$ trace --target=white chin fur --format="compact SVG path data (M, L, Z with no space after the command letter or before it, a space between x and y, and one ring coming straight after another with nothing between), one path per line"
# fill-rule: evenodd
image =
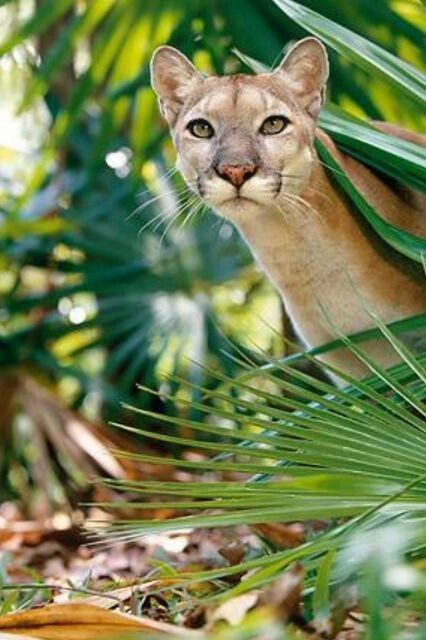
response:
M222 201L217 201L211 200L209 203L216 213L218 215L232 222L238 223L240 219L249 217L252 218L262 213L265 208L264 204L250 200L235 198L236 197Z
M250 205L257 206L270 203L277 194L277 181L270 178L253 177L242 186L239 191L231 184L220 178L214 178L208 181L204 186L204 197L216 210L245 209Z

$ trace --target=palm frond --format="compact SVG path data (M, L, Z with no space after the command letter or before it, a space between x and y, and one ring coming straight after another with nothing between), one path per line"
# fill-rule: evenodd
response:
M328 45L357 65L375 74L383 75L388 83L396 87L403 93L420 104L424 103L426 96L426 82L423 74L413 67L370 41L347 29L309 8L291 0L273 0L284 13L294 20L301 26L320 38Z
M379 328L404 359L403 366L414 376L409 383L400 384L401 365L384 370L365 356L361 347L344 338L347 346L368 365L381 390L376 392L374 386L345 375L349 385L341 390L283 363L277 370L257 369L257 378L247 381L218 374L224 389L198 390L209 395L210 403L200 402L196 407L207 416L201 421L170 417L128 406L143 419L194 434L183 436L141 428L140 432L145 438L182 445L184 451L217 452L218 456L199 460L160 457L121 452L122 458L157 464L168 464L197 473L197 480L183 483L141 482L123 483L106 479L105 484L135 496L133 503L126 500L126 509L170 507L184 514L165 521L117 519L99 534L104 541L131 540L145 534L201 527L225 527L237 525L334 519L335 524L325 532L308 540L295 550L282 551L222 571L193 576L195 580L221 576L257 568L253 575L231 591L233 595L263 584L296 559L305 559L322 585L329 555L335 553L353 530L370 529L391 520L426 524L425 420L421 417L425 405L413 390L415 381L422 381L425 374L423 360L408 352L385 326L379 323ZM258 474L253 478L234 482L208 481L207 477L223 472ZM123 504L117 502L109 506L118 516ZM139 428L119 424L119 428L138 432Z

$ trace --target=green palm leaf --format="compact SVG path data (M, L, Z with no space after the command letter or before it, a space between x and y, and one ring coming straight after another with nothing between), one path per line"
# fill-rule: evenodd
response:
M420 399L412 395L412 383L400 383L401 365L385 370L364 356L362 348L343 338L348 347L368 365L376 382L394 393L376 393L373 386L345 375L349 385L341 391L287 365L281 366L280 375L270 370L256 369L257 378L251 383L217 374L226 389L232 386L233 393L221 391L220 387L212 391L200 388L213 402L197 404L208 419L199 421L171 417L138 408L127 408L152 422L166 424L173 430L185 426L187 431L204 434L203 438L169 434L165 431L115 425L140 434L145 438L183 445L184 449L220 452L216 458L197 461L121 452L124 457L155 464L168 464L190 470L202 478L205 473L238 472L264 474L255 481L215 482L142 482L122 483L107 479L104 484L135 494L134 508L157 509L160 505L184 511L185 515L165 521L139 520L116 520L107 530L108 540L129 540L147 533L157 533L191 527L210 527L319 519L349 518L348 523L334 527L294 550L275 553L265 558L239 564L235 568L195 575L194 579L206 579L255 568L259 570L230 593L234 594L259 586L272 579L286 566L297 559L308 561L317 575L317 608L326 598L326 585L330 578L330 558L354 529L374 527L389 518L426 523L425 421L415 413L425 411ZM403 367L417 379L423 380L425 372L422 360L409 353L387 328L379 324L379 328L404 358ZM122 504L116 503L108 506L119 513ZM126 510L133 504L126 502Z
M380 215L376 211L367 201L351 181L340 164L338 164L326 147L317 139L316 144L320 157L325 161L327 165L333 172L334 179L339 183L358 210L365 218L381 238L395 249L406 256L422 264L426 254L426 239L414 235L400 229L394 225L388 222Z
M320 127L329 134L338 145L346 152L357 159L394 178L419 190L426 191L426 184L424 178L426 167L426 148L417 145L377 130L373 125L352 116L333 104L328 104L321 112L318 122Z
M59 3L54 0L44 0L35 13L6 39L0 46L0 57L11 51L16 45L20 44L29 37L36 36L43 32L53 23L66 13L74 3L74 0L63 0Z
M388 83L396 87L402 92L420 104L424 104L426 97L426 82L423 74L410 65L365 38L306 7L291 0L274 0L275 4L287 15L294 20L302 27L320 38L328 45L357 65L375 74L383 76Z

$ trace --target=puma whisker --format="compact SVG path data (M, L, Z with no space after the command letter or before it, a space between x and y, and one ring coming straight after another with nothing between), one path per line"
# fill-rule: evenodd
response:
M255 257L279 292L295 329L307 347L317 346L336 337L329 319L344 334L349 335L370 328L374 323L370 311L387 323L426 311L426 294L423 267L406 258L380 239L359 214L335 182L335 176L344 172L373 208L396 227L426 238L426 215L420 193L381 178L379 174L339 151L330 138L315 125L322 104L329 70L326 50L319 40L309 37L295 44L276 68L267 73L218 77L201 74L183 54L169 46L161 47L154 53L151 64L152 85L158 96L161 110L170 127L177 154L177 166L191 190L221 218L234 224L250 246ZM345 348L323 356L325 362L355 376L366 375L366 365ZM365 353L386 367L400 358L387 341L381 338L364 343ZM425 144L425 137L386 123L372 123L378 130L418 144ZM330 167L318 158L314 144L316 136L326 147L339 168ZM425 338L424 330L413 339Z

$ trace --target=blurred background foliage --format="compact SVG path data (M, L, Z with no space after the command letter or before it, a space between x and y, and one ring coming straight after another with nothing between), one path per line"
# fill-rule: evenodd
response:
M149 83L149 60L154 48L165 41L179 48L207 73L230 73L248 70L232 51L233 47L272 67L290 42L307 34L270 1L260 0L3 0L0 4L0 115L2 125L0 131L0 380L1 404L0 429L5 445L0 456L0 498L22 492L23 485L33 482L40 453L33 430L43 431L51 478L71 475L71 484L79 485L78 475L57 451L51 425L61 428L59 409L46 402L43 411L31 411L36 383L82 419L104 423L120 417L122 401L172 414L179 410L173 403L137 391L136 383L165 390L165 394L185 396L188 392L178 381L171 383L166 374L177 374L208 389L219 383L207 370L211 367L232 376L239 367L230 355L245 354L256 361L256 347L275 355L285 350L279 334L285 322L277 296L256 268L235 230L196 205L173 170L174 152ZM378 44L415 67L422 67L422 2L414 0L356 0L349 2L302 0L305 5ZM398 88L329 49L331 62L330 101L362 119L383 119L417 130L422 126L420 109ZM186 404L180 410L195 417L196 411Z

